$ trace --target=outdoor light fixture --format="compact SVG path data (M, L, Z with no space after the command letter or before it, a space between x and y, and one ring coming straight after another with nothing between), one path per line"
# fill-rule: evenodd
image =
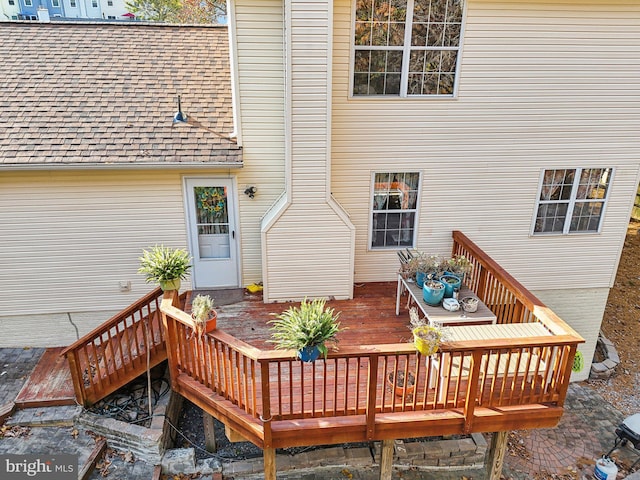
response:
M179 94L178 97L178 112L174 115L173 120L173 124L180 123L186 123L187 121L187 115L182 112L181 107L181 98Z
M256 193L257 193L257 187L253 186L249 186L244 190L244 194L247 195L248 195L248 197L252 199L254 198Z

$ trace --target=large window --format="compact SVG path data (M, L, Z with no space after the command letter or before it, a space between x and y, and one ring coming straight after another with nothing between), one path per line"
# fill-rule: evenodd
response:
M354 48L353 96L387 95L403 97L421 95L453 96L455 92L457 66L461 40L464 0L356 0Z
M420 173L414 172L392 173L374 173L373 184L371 236L370 248L380 248L393 247L398 248L413 247L415 242L415 227L417 217L416 213L420 180Z
M545 170L542 175L538 198L537 212L533 228L533 234L558 234L599 232L613 172L611 168L597 168L585 169L561 169Z

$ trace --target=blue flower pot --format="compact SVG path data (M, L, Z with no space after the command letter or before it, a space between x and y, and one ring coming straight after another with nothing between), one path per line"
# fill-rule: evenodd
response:
M444 297L445 289L445 285L440 281L433 281L441 287L439 288L433 288L428 286L429 282L424 283L423 290L423 299L426 304L433 306L438 306Z
M453 293L455 289L460 289L461 285L461 280L459 277L452 274L445 274L440 277L440 281L443 283L445 287L444 298L449 298L453 297Z
M416 272L416 276L415 281L416 279L416 284L419 288L423 288L424 280L426 276L426 273L424 272Z
M316 360L320 355L320 349L316 346L308 346L298 351L298 357L301 361L306 362L312 362Z

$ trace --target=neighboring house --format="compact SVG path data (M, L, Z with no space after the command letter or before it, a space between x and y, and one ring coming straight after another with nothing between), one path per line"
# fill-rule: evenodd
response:
M11 20L17 20L20 13L20 9L19 0L0 0L0 21Z
M64 17L63 0L15 0L19 2L20 13L18 16L18 20L38 20L38 9L45 10L48 12L48 18Z
M201 75L212 74L209 62L223 52L196 36L201 30L192 27L108 26L90 32L71 25L73 51L57 51L43 29L41 49L34 49L32 37L15 47L14 77L3 101L20 117L0 126L0 156L0 218L4 227L0 262L5 266L3 322L4 344L60 344L75 336L70 321L83 331L106 317L80 313L116 309L149 290L135 270L141 248L156 243L188 247L196 259L191 287L242 286L262 279L267 303L322 296L344 299L352 297L354 283L396 279L399 248L416 248L440 255L451 252L451 230L460 229L587 339L581 348L587 360L592 356L608 294L613 283L640 174L640 159L637 53L640 49L640 10L626 1L448 0L401 0L391 4L358 0L234 0L228 8L236 144L227 143L230 166L213 163L200 142L219 140L233 129L186 128L203 136L193 150L182 149L183 138L166 124L181 89L183 111L202 122L199 106L219 101ZM196 219L194 210L211 216L226 186L228 222L222 225ZM56 337L36 339L40 318L55 325ZM152 34L174 38L152 50ZM45 59L57 55L69 63L53 69ZM43 56L38 64L25 65L34 50ZM171 74L202 87L177 85ZM17 34L2 24L7 39ZM242 193L256 187L254 197Z

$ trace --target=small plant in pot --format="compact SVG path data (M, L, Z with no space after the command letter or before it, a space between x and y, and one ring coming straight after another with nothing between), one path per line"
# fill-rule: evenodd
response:
M140 258L140 268L137 272L145 275L147 283L158 283L163 291L172 290L179 290L180 286L180 282L188 277L191 266L191 258L186 250L182 249L174 249L160 245L156 245L148 250L143 250L143 254Z
M273 325L271 329L272 340L269 341L275 344L276 349L293 349L298 351L298 356L301 360L310 362L315 360L321 355L326 359L328 352L327 342L335 345L338 341L336 337L340 330L339 313L334 313L334 309L326 307L326 300L320 299L309 301L305 298L299 307L291 307L268 322Z
M413 334L415 347L422 355L427 356L432 355L438 351L441 342L446 338L447 334L446 330L440 327L428 324L425 319L420 319L417 309L413 306L410 310L410 327Z
M408 261L401 266L400 273L406 278L414 278L418 287L422 288L425 278L430 275L434 277L434 278L438 276L442 273L443 259L436 255L429 255L423 252L416 251Z
M446 273L450 273L462 279L473 270L473 264L463 255L454 255L453 257L448 259L445 263Z
M413 372L408 371L405 378L405 374L404 370L398 369L397 378L393 371L388 373L387 381L394 392L396 396L405 396L412 395L414 391L416 382L415 376Z
M423 299L426 304L433 306L438 306L444 297L445 293L445 286L442 281L436 280L430 278L425 281L423 287Z
M194 321L195 331L199 338L204 334L216 329L217 323L217 313L213 307L213 299L208 295L197 295L193 300L191 306L191 315Z

